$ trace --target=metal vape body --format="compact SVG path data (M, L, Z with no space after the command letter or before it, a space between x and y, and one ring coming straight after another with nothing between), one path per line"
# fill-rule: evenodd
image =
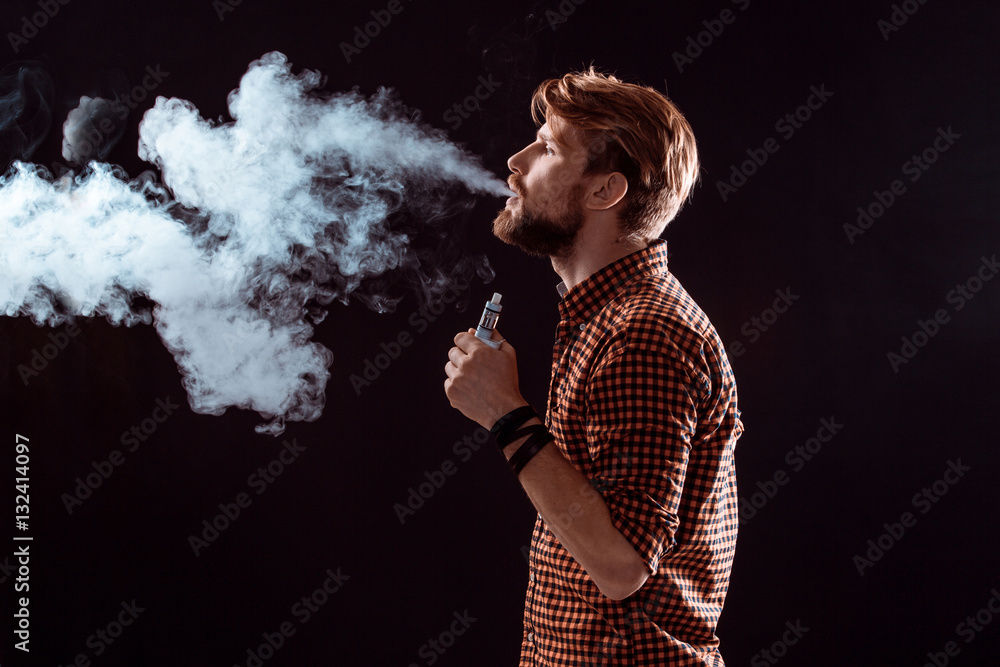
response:
M499 306L502 296L500 293L494 293L492 300L486 303L478 326L475 335L478 338L495 349L499 349L502 343L500 340L493 340L493 333L503 306Z

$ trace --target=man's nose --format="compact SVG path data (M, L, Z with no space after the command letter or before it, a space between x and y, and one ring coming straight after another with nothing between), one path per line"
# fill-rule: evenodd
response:
M516 174L522 175L523 173L522 166L523 168L523 158L526 150L526 148L518 152L508 158L507 165L510 171Z

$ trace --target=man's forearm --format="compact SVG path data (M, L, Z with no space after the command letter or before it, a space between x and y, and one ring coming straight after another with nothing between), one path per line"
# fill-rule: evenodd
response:
M529 498L547 525L560 542L594 581L603 594L612 599L624 599L639 589L650 574L643 560L614 524L607 504L587 478L568 461L555 444L551 443L534 456L520 474L519 479ZM526 438L521 438L504 448L504 454L509 460ZM540 423L539 419L531 419L525 425Z

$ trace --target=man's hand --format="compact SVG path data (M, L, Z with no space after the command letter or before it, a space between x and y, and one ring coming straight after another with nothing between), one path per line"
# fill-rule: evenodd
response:
M444 366L447 377L444 384L445 392L452 406L461 411L464 415L488 429L492 427L499 418L516 408L527 405L519 390L515 351L509 342L504 341L499 350L494 349L476 337L474 328L458 334L454 338L455 346L448 353L449 362Z

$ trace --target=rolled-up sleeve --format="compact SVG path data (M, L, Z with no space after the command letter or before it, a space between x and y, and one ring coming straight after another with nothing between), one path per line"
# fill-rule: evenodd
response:
M674 547L679 523L678 510L683 492L692 443L698 423L698 406L705 389L691 363L664 333L655 331L656 327L631 328L613 338L608 352L594 369L588 381L587 402L587 438L592 464L590 475L593 484L608 504L614 524L642 557L651 573L655 574L660 562Z

